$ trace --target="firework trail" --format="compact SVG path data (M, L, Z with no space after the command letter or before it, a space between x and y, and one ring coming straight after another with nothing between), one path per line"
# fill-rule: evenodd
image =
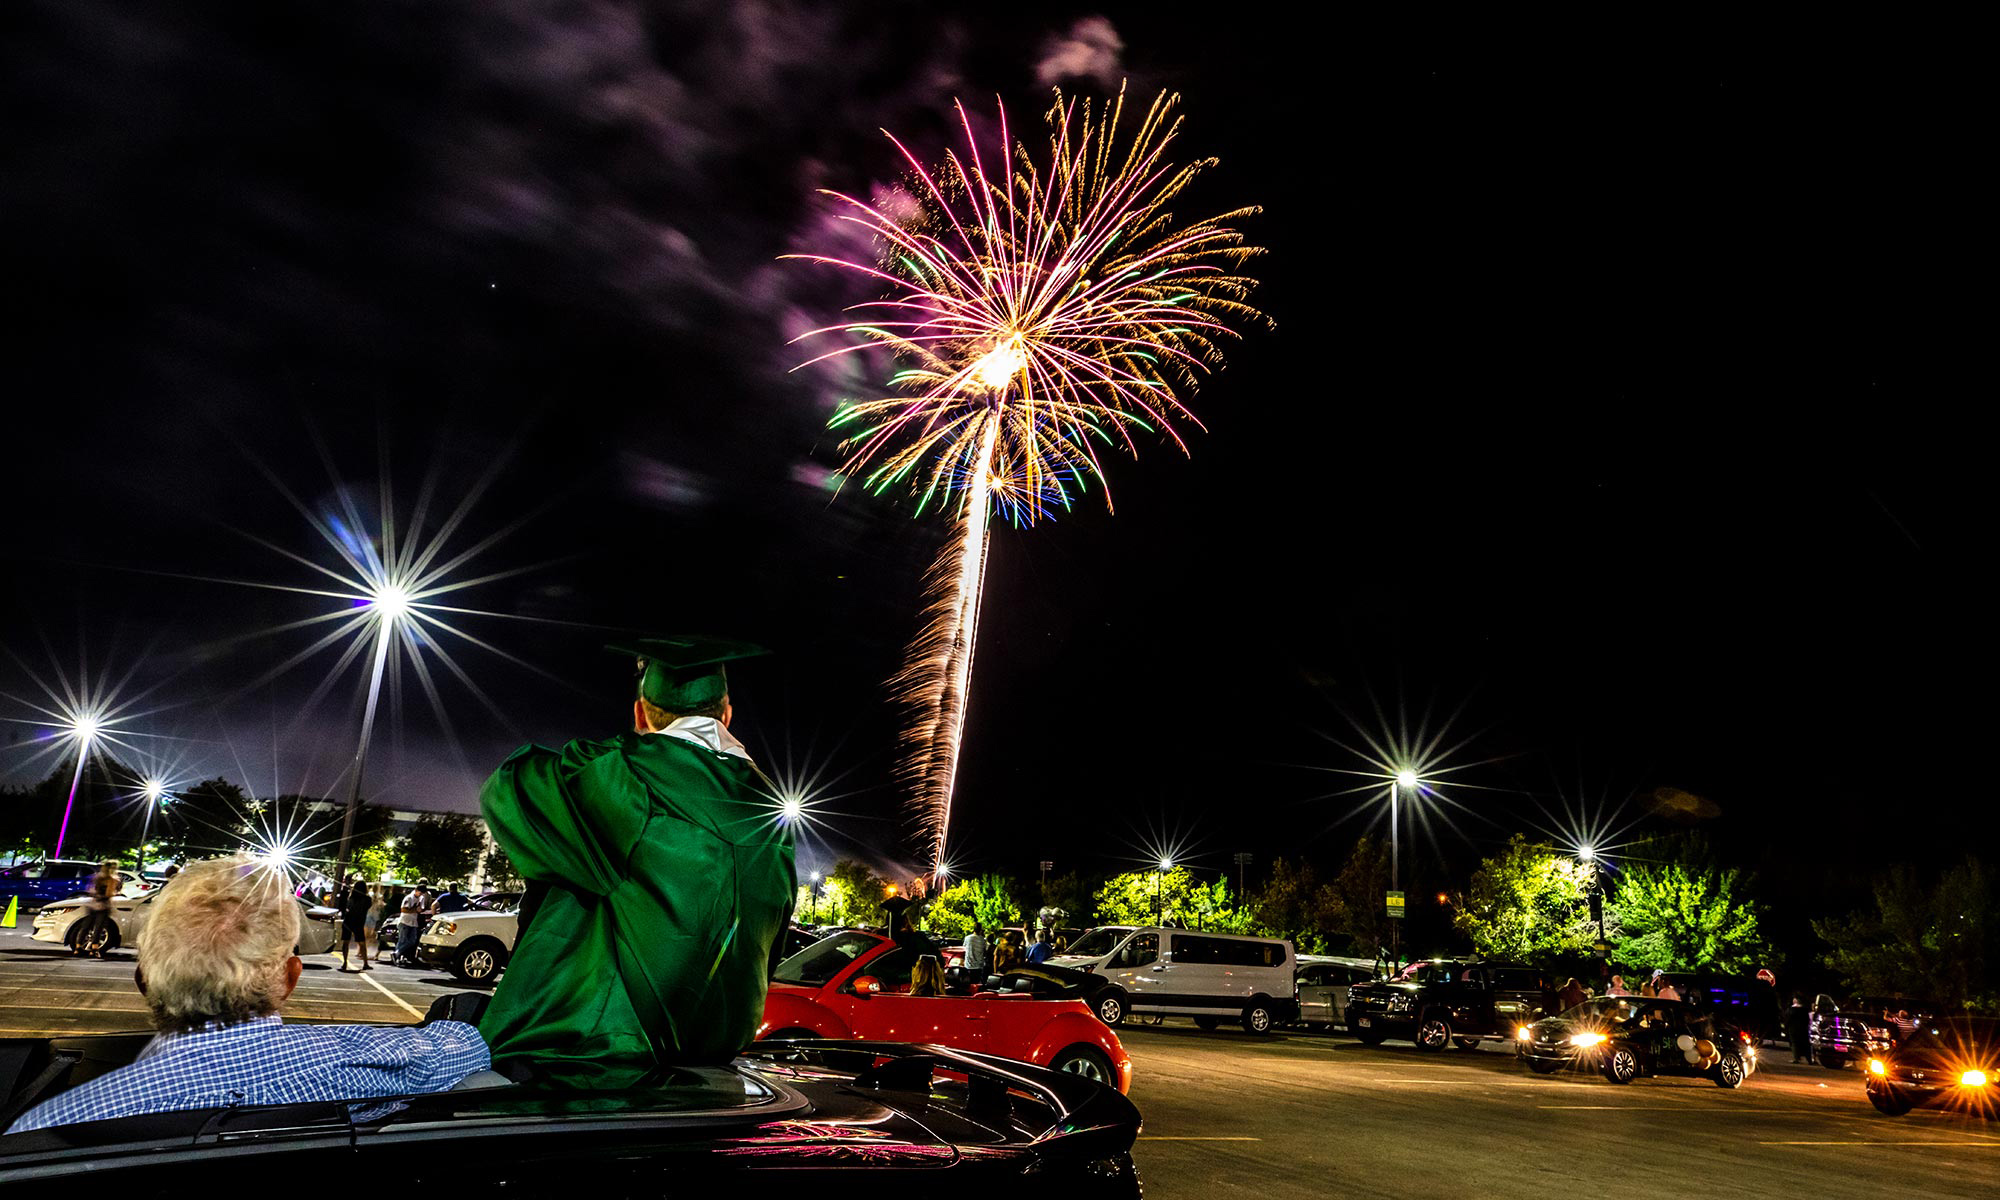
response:
M1180 399L1222 362L1219 343L1265 317L1246 302L1255 281L1241 272L1246 261L1261 253L1229 225L1260 210L1243 208L1182 224L1166 208L1214 159L1174 165L1166 152L1179 131L1178 96L1162 92L1126 136L1124 92L1098 105L1057 94L1046 118L1048 145L1044 158L1011 139L1002 107L997 155L983 155L968 114L957 106L965 147L931 170L890 134L909 169L908 204L891 211L833 192L843 219L869 231L880 254L873 262L793 254L860 275L883 289L883 297L848 309L847 320L802 334L841 343L801 366L881 347L898 362L886 396L844 402L829 424L844 433L845 473L877 492L908 488L919 495L918 512L934 506L955 512L957 531L929 576L928 620L892 685L913 710L903 765L923 831L942 864L969 686L992 515L1024 527L1068 509L1094 479L1103 491L1105 451L1138 452L1137 434L1166 438L1186 453L1177 425L1201 426Z

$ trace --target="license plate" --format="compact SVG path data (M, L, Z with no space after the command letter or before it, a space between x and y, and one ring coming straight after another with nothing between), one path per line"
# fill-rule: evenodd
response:
M1358 1018L1358 1025L1365 1028L1372 1026L1372 1020L1366 1016Z

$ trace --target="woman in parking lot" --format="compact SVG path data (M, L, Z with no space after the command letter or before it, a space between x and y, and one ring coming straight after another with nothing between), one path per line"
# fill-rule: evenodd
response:
M98 937L107 932L112 923L110 912L112 897L117 894L120 885L117 861L108 859L102 861L92 880L85 899L85 914L79 924L72 943L73 955L88 955L103 958L104 950L94 945Z

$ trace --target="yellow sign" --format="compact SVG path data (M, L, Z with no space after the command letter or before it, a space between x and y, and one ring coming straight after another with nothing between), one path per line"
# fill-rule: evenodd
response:
M1388 891L1387 896L1387 917L1400 919L1405 917L1405 893L1398 891Z

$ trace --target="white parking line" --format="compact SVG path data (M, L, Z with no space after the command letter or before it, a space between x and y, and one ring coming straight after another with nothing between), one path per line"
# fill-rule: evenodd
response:
M407 1012L413 1017L423 1019L424 1013L409 1004L374 979L370 973L360 972L360 978Z

